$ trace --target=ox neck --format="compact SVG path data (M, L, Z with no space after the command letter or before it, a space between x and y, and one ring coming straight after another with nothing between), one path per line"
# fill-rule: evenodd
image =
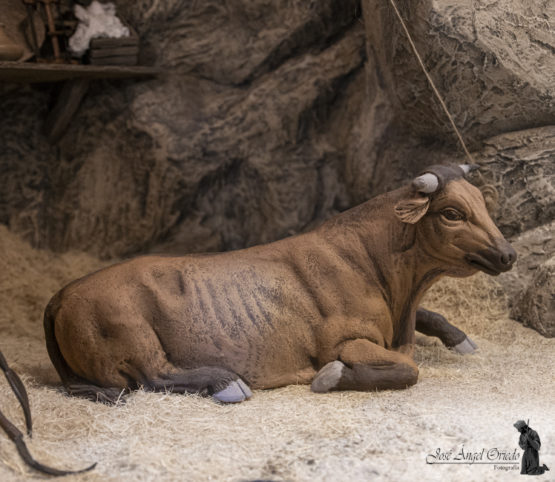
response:
M328 235L326 237L331 243L337 243L337 250L341 252L340 244L346 236L357 241L358 247L359 264L365 271L369 279L375 280L381 287L383 297L390 309L394 326L394 337L401 336L397 343L401 344L405 342L403 333L414 333L414 314L423 295L441 277L446 274L446 270L423 250L417 237L416 226L400 222L394 214L394 207L398 199L407 194L407 189L403 188L375 198L342 214L331 220L323 226Z
M367 244L367 248L370 272L378 276L382 273L387 273L388 285L384 293L384 298L390 308L394 329L394 335L393 346L413 342L412 338L414 333L415 321L414 315L426 291L445 274L445 270L426 254L420 247L417 238L407 247L406 238L416 238L415 227L406 225L396 221L391 222L395 226L391 233L391 243L386 243L387 247L382 246L384 241L372 237L362 235ZM381 279L385 279L385 275L381 275Z

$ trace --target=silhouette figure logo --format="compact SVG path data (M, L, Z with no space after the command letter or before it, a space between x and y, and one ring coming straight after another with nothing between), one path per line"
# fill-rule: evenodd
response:
M513 426L520 432L519 445L524 451L522 458L521 474L528 475L541 475L550 469L544 464L540 468L539 461L539 451L541 447L541 442L538 433L529 427L527 422L519 419Z

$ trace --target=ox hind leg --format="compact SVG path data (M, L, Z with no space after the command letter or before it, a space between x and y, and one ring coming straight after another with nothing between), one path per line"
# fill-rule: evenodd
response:
M142 384L133 383L127 388L111 388L102 387L76 379L65 385L68 394L93 401L109 404L115 404L119 401L124 401L123 396L129 393L131 389L142 387L147 391L198 394L204 396L211 396L216 400L223 403L235 403L250 399L252 393L246 383L237 375L231 371L215 367L202 367L194 369L183 370L146 381Z
M477 347L475 343L461 330L448 322L443 315L421 308L416 311L416 330L426 335L438 337L446 347L460 354L470 354L474 352Z
M253 395L246 383L235 373L226 369L215 367L202 367L193 369L186 369L151 380L147 384L145 388L155 391L170 391L174 393L194 393L206 396L212 396L214 399L223 403L238 403L250 398Z
M73 396L86 399L91 401L103 403L109 405L113 405L125 401L124 396L129 393L129 389L125 388L124 389L115 387L102 387L83 381L75 380L65 384L65 389L70 396Z
M242 401L253 396L248 387L237 374L225 369L216 367L200 367L193 369L182 369L169 362L165 350L156 334L141 318L105 319L102 325L94 323L74 325L76 319L84 319L89 313L79 317L73 311L67 316L55 312L55 308L47 308L45 315L45 329L48 352L53 363L61 378L65 388L70 395L110 404L116 403L132 390L143 387L153 391L171 391L177 393L196 393L213 396L218 401L231 403ZM75 347L87 347L77 351ZM78 304L76 309L80 309L82 305Z
M366 339L358 339L345 342L340 350L338 360L328 363L318 372L311 385L312 391L322 393L337 390L348 390L367 391L389 389L403 389L415 384L418 377L418 369L415 363L408 355L386 349Z

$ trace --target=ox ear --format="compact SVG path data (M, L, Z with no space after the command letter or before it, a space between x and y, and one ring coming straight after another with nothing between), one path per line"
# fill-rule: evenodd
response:
M430 198L427 196L422 196L400 200L395 206L394 210L398 219L404 223L415 224L425 215L428 210L430 203Z

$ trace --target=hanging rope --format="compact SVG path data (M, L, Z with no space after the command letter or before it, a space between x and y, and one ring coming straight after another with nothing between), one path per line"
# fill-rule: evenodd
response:
M413 51L433 91L440 103L452 126L456 134L465 153L471 164L476 164L466 145L443 99L435 85L433 80L428 72L407 28L407 27L396 5L394 0L389 0L391 5L395 12L397 17L398 18L407 37Z

